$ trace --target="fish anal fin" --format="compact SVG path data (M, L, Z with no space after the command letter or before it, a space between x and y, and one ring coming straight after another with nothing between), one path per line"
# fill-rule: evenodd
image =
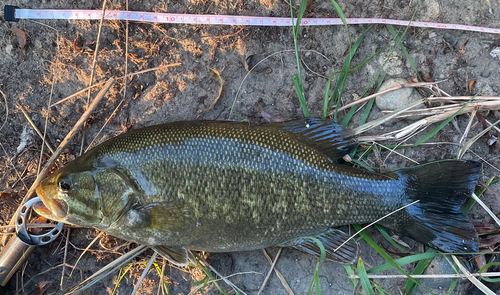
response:
M305 118L305 119L296 120L283 123L272 123L267 126L276 126L294 134L296 139L320 151L332 160L336 161L339 160L349 153L355 148L356 144L354 136L344 127L332 119Z
M359 256L359 245L354 239L350 239L350 235L338 229L329 229L329 230L315 237L322 243L326 253L326 259L336 261L345 264L352 264L356 262ZM278 246L289 247L304 253L319 257L321 256L321 249L315 241L309 238L298 238L280 245Z
M151 246L151 248L157 252L159 254L170 262L178 266L187 266L189 262L188 250L186 248L182 247L178 247L158 246Z

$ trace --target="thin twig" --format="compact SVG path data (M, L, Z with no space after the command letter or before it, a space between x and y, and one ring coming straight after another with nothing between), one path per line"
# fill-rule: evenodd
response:
M27 193L23 199L22 203L25 203L31 196L35 191L36 187L40 184L42 179L47 175L51 168L62 152L66 145L70 142L74 135L88 118L92 112L115 82L115 78L110 78L105 85L94 99L87 109L66 136L55 151L53 155L49 159L46 163L44 167L40 172L32 185ZM19 206L9 224L14 224L18 213L21 207Z
M498 217L493 213L475 193L473 193L472 196L473 199L484 209L497 224L499 227L500 225L500 221Z
M53 107L68 100L84 93L85 92L90 90L96 87L103 85L106 82L102 81L93 85L80 90L77 92L73 94L68 96L65 98L58 101L51 105L49 106L52 107ZM117 79L118 81L118 78Z
M456 257L455 255L451 255L452 258L456 264L460 269L463 273L469 280L472 283L485 294L488 295L495 295L495 293L488 288L482 283L473 276L471 274L460 262Z
M371 226L377 223L393 214L410 206L420 201L421 200L417 200L404 206L382 217L364 227L360 230L350 237L334 250L334 252L338 251L338 250L356 236L361 232Z
M172 67L181 65L181 63L175 63L173 64L165 65L152 68L132 73L116 78L116 80L125 79L125 78L140 74L162 69Z
M71 230L70 228L67 228L66 238L65 245L65 249L63 259L63 265L61 277L60 284L60 288L61 292L63 290L64 278L65 271L66 265L67 256L69 239L70 234Z
M417 83L413 83L401 84L397 86L393 87L377 93L370 95L339 108L338 110L339 112L349 108L353 106L369 100L377 96L381 95L400 89L406 88L410 88L423 87L435 84L437 82L419 82Z
M135 295L137 292L140 286L147 275L152 266L152 265L158 254L155 250L154 252L147 264L140 278L136 284L131 294L131 295Z
M463 134L459 142L459 148L461 149L464 143L465 143L465 139L466 139L469 132L477 111L475 108L470 115L469 120L469 121Z
M40 130L39 130L35 124L31 119L26 111L23 106L19 106L19 108L25 117L28 122L28 124L32 127L42 140L44 139L44 137ZM44 141L44 142L47 147L51 152L53 155L54 151L54 150L50 144L45 140Z
M102 10L100 22L98 32L95 50L94 52L93 61L90 79L89 83L89 87L92 86L95 73L95 68L97 60L99 49L101 35L106 7L106 0L104 0ZM85 121L82 131L82 139L80 149L80 156L83 152L83 147L85 140L85 133L86 123ZM89 88L87 95L86 107L87 106L88 106L90 102L90 96L91 92Z
M78 258L71 272L69 277L71 277L73 273L74 270L83 256L89 249L104 233L105 232L100 232L89 244L84 250Z
M280 271L275 268L273 268L281 283L289 295L294 295L294 294L290 287L283 276ZM272 260L265 249L263 249L263 251L264 255L270 264L274 263L273 262Z
M257 294L258 295L260 295L265 287L271 275L279 257L283 248L280 247L275 257L274 261L273 261L269 270ZM264 248L263 250L262 248L263 252L265 252Z
M223 276L212 267L204 258L197 254L195 254L197 258L198 259L202 261L206 266L218 276L227 284L236 291L242 294L247 295L249 295L243 291L235 285L225 277Z
M4 119L4 120L1 126L0 125L0 130L2 130L7 122L9 114L8 101L6 96L0 89L0 94L1 94L4 100L6 113Z

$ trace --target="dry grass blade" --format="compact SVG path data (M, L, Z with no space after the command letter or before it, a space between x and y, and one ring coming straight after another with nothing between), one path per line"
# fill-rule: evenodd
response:
M463 146L464 142L467 137L468 133L469 133L474 119L477 112L477 111L475 108L470 115L469 120L469 121L463 134L459 142L459 144L460 150Z
M440 114L451 112L457 112L464 104L463 102L459 103L424 109L413 110L409 110L399 115L398 118L401 118L417 116L424 116ZM470 112L474 110L482 111L483 110L500 110L500 100L478 101L473 100L465 107L461 110L459 114L462 114Z
M281 253L282 249L283 248L279 248L278 253L277 253L275 258L271 265L270 269L267 274L257 294L258 295L262 294L262 292L266 285L274 268ZM264 248L263 251L265 252Z
M484 203L474 192L471 197L484 209L497 224L499 227L500 225L500 221L499 219Z
M158 254L155 250L154 252L147 264L140 278L136 284L133 291L132 291L131 295L135 295L137 292L140 286L147 275L147 274L151 268L153 263L155 260Z
M0 94L1 94L4 100L6 113L4 119L4 120L1 126L0 127L0 132L3 129L8 119L9 111L7 98L5 94L0 90Z
M35 131L40 137L43 141L44 136L31 119L24 108L25 107L19 106L19 108L22 112L29 124ZM52 147L47 141L44 141L45 144L52 154L54 153L54 149Z
M54 153L47 162L44 167L40 172L32 185L27 193L23 199L22 203L26 202L27 199L34 193L36 188L41 182L41 181L47 174L50 170L52 166L60 155L63 150L83 124L88 118L92 112L115 82L115 78L110 78L105 85L94 99L87 109L82 115L60 144ZM21 207L20 205L17 210L14 214L9 224L14 224L16 217Z
M485 294L490 295L494 295L496 294L473 276L471 274L460 262L456 257L455 255L451 255L451 256L456 264L460 269L462 272L469 280L472 283Z
M124 255L116 259L111 263L102 268L97 272L85 280L69 290L67 294L71 294L76 292L80 292L90 287L108 275L122 267L125 264L132 259L136 257L148 249L148 246L142 245Z
M423 100L418 100L403 108L397 110L376 120L370 122L358 127L353 129L353 131L354 135L358 135L378 126L388 121L402 113L406 111L423 103L425 101Z
M64 280L64 275L66 271L66 264L68 249L69 238L71 230L72 229L68 228L66 230L66 237L64 253L63 258L63 265L60 282L60 288L61 292L63 290ZM73 268L74 270L74 267Z
M281 283L289 295L294 295L294 294L290 287L283 276L280 271L279 271L275 268L273 268ZM263 249L263 251L264 255L270 264L274 263L273 262L269 255L267 253L265 249Z
M173 64L165 65L152 68L136 72L132 73L116 78L116 80L119 80L134 76L140 74L149 72L153 71L167 68L172 67L179 66L182 64L180 63L175 63Z
M94 78L95 72L95 68L97 61L101 36L106 7L106 0L104 0L103 3L102 11L99 26L97 38L96 45L94 53L91 74L89 82L89 87L92 86ZM80 148L80 156L84 151L83 147L85 139L85 134L86 122L84 122L84 125L82 131L82 138ZM87 98L86 105L88 106L90 101L90 97L91 91L89 90L87 94Z
M393 87L377 93L370 95L339 108L338 111L339 112L349 108L353 106L367 101L371 99L380 95L395 91L399 89L408 88L425 87L437 84L434 82L417 82L419 83L414 83L402 84L398 86Z
M74 270L83 256L90 248L104 233L102 232L100 232L89 244L82 253L77 260L75 264L71 273L70 274L70 278L72 275Z
M457 158L460 159L462 158L465 153L472 145L475 142L490 130L496 125L500 123L500 120L497 121L488 127L483 130L475 136L466 142L463 147L460 148Z
M51 108L70 99L82 94L96 87L103 85L106 82L100 82L98 83L93 85L85 88L67 97L62 99L55 103L49 106L51 107ZM118 80L119 78L115 79Z

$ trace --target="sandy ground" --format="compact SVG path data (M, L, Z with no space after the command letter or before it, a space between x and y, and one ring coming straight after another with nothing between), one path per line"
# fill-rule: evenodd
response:
M290 77L297 72L291 28L130 23L127 43L124 22L106 21L102 29L94 80L98 82L125 74L125 49L128 42L128 73L175 63L179 66L134 76L125 86L122 80L117 82L88 121L84 149L131 128L181 120L241 120L256 124L267 122L258 110L289 120L303 117ZM9 112L7 117L4 100L0 99L0 117L8 122L0 131L0 141L5 151L0 152L0 191L10 190L8 196L1 199L1 226L8 223L15 209L13 202L19 202L36 176L42 142L29 126L20 109L25 109L41 130L48 118L47 142L55 148L85 110L86 95L78 96L51 108L46 107L84 88L89 84L99 21L74 21L56 20L8 22L2 21L0 32L0 90L5 93ZM420 73L428 73L446 92L456 96L469 95L469 82L475 80L470 92L488 96L500 96L500 58L489 55L500 43L499 35L449 30L410 28L402 41ZM479 1L425 0L417 7L417 1L377 0L337 1L347 17L410 19L416 9L415 20L500 28L500 0ZM327 76L341 68L349 47L344 27L302 27L299 40L307 104L312 116L321 117ZM290 9L286 1L259 0L251 1L204 0L174 1L131 1L129 10L186 13L252 15L290 17ZM26 295L40 287L49 294L59 293L65 238L60 238L50 245L38 248L10 286L12 293L23 284ZM385 25L376 25L367 34L352 62L353 67L380 50L385 50L349 76L342 99L346 104L365 91L394 46L393 36ZM212 254L207 258L222 275L236 274L230 280L247 293L256 294L270 266L261 250L247 253ZM316 258L285 249L276 265L295 294L306 294L316 265ZM401 150L404 155L420 163L456 157L456 145L462 135L450 124L430 141L444 144ZM110 249L124 243L111 237L107 237L82 258L71 278L66 273L64 287L72 286L118 257ZM323 294L350 294L354 293L342 265L326 261L320 268L320 280ZM198 269L180 269L167 264L165 275L171 294L187 294L205 275ZM486 139L481 138L463 158L485 162L481 179L482 184L499 173L498 151L487 147ZM101 1L22 0L4 0L2 4L16 5L25 8L61 8L102 9ZM386 78L408 79L416 74L398 46L385 68ZM72 229L67 262L71 266L97 233L90 229ZM336 17L335 10L329 1L311 1L304 17ZM129 294L138 279L145 264L136 264L118 287L118 294ZM114 273L90 289L86 294L112 293L118 274ZM386 262L370 247L362 242L362 256L367 266L372 267ZM382 279L375 282L392 294L400 294L404 288L404 279ZM157 272L152 270L139 290L140 294L157 293L159 280ZM446 294L451 280L422 280L422 284L437 294ZM288 294L274 273L264 289L264 294ZM67 149L58 166L80 154L80 133ZM388 168L411 166L411 161L393 154L383 164ZM452 273L446 261L434 261L429 273ZM371 132L382 133L409 124L408 120L397 120ZM488 191L483 199L496 214L500 211L494 194ZM377 231L371 230L371 237L388 250L395 251ZM26 45L21 49L12 28L20 28L26 35ZM364 25L348 27L354 41L368 28ZM217 70L224 83L220 99L213 108L205 113L219 93L219 77L211 69ZM470 294L470 284L461 282L452 294ZM470 219L490 222L483 211L475 208ZM125 1L112 1L107 8L125 9ZM424 246L405 239L416 252L424 251ZM464 131L468 116L460 116L456 123ZM494 122L500 117L498 112L491 112L487 118ZM380 111L375 107L368 120L380 117ZM247 76L247 69L270 55ZM136 261L147 261L152 253L148 251ZM362 113L353 116L352 125L356 127ZM374 158L367 158L367 165L378 166ZM116 250L122 253L135 245L127 245ZM211 283L204 291L218 293ZM45 148L42 163L51 155ZM268 249L273 258L278 249ZM380 159L385 159L389 154L383 151ZM294 8L298 9L299 1L293 1ZM110 116L109 123L98 133ZM231 289L222 283L225 292ZM159 268L165 262L158 259Z

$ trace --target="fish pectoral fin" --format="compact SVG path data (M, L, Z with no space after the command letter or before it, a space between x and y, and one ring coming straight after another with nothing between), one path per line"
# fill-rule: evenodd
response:
M188 250L186 248L182 247L178 247L158 246L151 246L151 248L170 262L178 266L187 266L189 262L188 254Z
M272 127L276 126L279 128L285 130L294 134L296 139L318 150L334 161L342 159L345 155L350 153L356 146L356 141L353 134L347 129L332 119L305 118L305 119L296 120L283 123L273 123L266 125Z
M325 250L327 259L339 262L345 264L352 264L356 262L359 256L359 244L353 239L349 239L350 235L338 229L329 229L328 231L315 237L322 243ZM315 241L309 238L298 238L280 245L279 246L292 248L304 253L319 257L321 256L321 249Z

